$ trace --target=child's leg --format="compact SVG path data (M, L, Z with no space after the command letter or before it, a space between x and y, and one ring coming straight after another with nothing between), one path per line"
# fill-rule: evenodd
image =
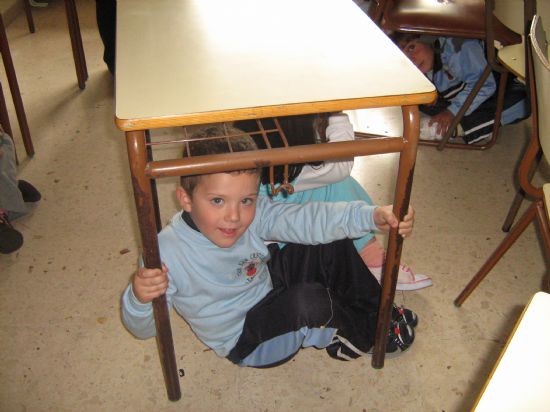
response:
M326 245L311 246L290 244L279 250L275 250L277 245L270 246L271 258L269 265L275 289L247 313L242 335L228 358L238 364L249 366L273 366L291 358L300 347L313 346L320 348L326 347L331 343L336 333L350 341L360 352L367 352L373 345L380 287L360 258L350 239Z
M346 239L325 245L310 246L296 245L287 245L293 252L283 255L283 259L277 259L275 263L282 263L287 270L282 272L281 282L288 287L293 287L301 282L315 282L325 287L331 298L332 320L325 325L336 329L332 342L326 349L330 356L342 360L354 359L368 352L374 343L380 292L380 286L359 255L352 241ZM414 341L414 332L412 328L418 321L416 315L409 310L395 307L392 316L386 352L397 354L407 349Z
M385 258L385 250L377 239L373 238L359 250L359 254L364 262L368 267L371 272L376 279L381 282L382 271ZM399 268L398 279L396 287L397 290L416 290L430 286L433 284L431 278L425 275L419 274L415 274L408 266L401 264Z
M14 144L11 138L6 134L0 134L0 208L4 209L12 213L23 214L27 212L27 208L22 195L18 187L18 182L16 176L17 169L16 165Z
M288 289L281 287L273 290L261 301L247 313L242 333L236 345L228 355L228 359L241 366L262 367L270 367L279 365L291 359L301 347L313 346L323 348L330 344L337 329L327 326L331 319L333 311L329 294L326 288L317 283L305 283L292 286Z

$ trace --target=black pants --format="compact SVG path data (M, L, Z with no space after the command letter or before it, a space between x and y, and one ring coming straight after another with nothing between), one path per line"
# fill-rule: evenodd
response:
M275 244L270 245L271 260L268 262L274 289L247 313L242 333L237 343L228 356L231 361L238 363L252 353L258 345L273 338L304 327L312 328L329 327L338 329L338 334L345 337L362 351L367 352L373 345L376 326L376 320L381 288L359 255L351 240L347 239L317 246L290 244L281 249Z
M115 50L116 28L116 0L96 0L96 17L98 28L104 47L103 60L107 65L110 72L114 75L115 69Z

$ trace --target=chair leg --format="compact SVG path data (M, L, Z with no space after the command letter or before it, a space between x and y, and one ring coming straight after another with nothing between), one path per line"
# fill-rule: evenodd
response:
M0 124L5 133L9 135L13 142L13 136L10 122L6 103L2 87L0 82ZM18 165L19 161L16 147L14 142L14 150L16 165Z
M22 0L24 9L26 16L28 26L30 33L35 33L35 29L34 22L31 9L29 2L29 0Z
M479 91L491 73L492 69L491 65L487 64L481 76L478 80L462 106L459 111L455 116L449 128L438 145L438 150L443 150L455 128L457 127Z
M542 151L539 144L536 142L531 142L520 164L520 170L524 165L528 165L529 168L527 177L528 181L531 181L539 164L542 157ZM522 190L521 185L516 194L502 227L502 231L508 232L516 216L523 199L527 195L523 189ZM534 138L538 141L538 136Z
M510 229L518 212L524 198L526 194L522 188L519 188L517 191L501 229L504 232L509 232Z
M496 141L500 129L501 123L502 114L504 107L504 101L507 83L508 82L509 72L505 71L501 73L498 88L497 103L493 128L490 144L493 145Z
M550 226L548 221L548 217L546 213L545 206L543 201L538 201L534 203L536 203L537 207L537 219L540 225L541 232L545 249L546 255L550 257Z
M13 135L9 118L8 111L1 83L0 84L0 124L2 128L8 135L13 136Z
M28 156L33 156L35 152L32 141L20 92L8 42L4 23L1 14L0 17L0 49L14 105L20 128L25 149Z
M530 206L513 228L506 236L487 260L454 301L455 306L460 307L467 298L488 274L496 264L509 249L524 231L529 224L534 220L537 214L537 204L542 202L540 201L536 201Z

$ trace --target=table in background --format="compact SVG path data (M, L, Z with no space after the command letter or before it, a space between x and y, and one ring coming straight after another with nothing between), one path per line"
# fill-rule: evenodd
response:
M314 0L282 0L278 1L238 0L220 2L215 0L117 0L116 125L125 132L144 257L145 267L160 267L157 234L155 177L223 171L291 163L299 163L378 153L401 152L395 192L394 213L402 219L407 210L411 191L419 129L417 105L434 101L435 88L361 10L352 1ZM379 107L403 105L404 136L254 151L188 159L154 160L147 142L149 129L301 114ZM389 238L372 366L379 368L383 366L388 328L403 240L392 229ZM162 296L153 302L159 348L169 398L175 400L181 397L166 299Z
M548 319L550 312L550 294L543 292L537 292L524 310L514 329L503 351L483 389L474 409L475 412L514 412L518 411L527 412L542 412L550 410L550 392L548 387L550 366L550 352L547 347L550 340L550 329L548 325Z

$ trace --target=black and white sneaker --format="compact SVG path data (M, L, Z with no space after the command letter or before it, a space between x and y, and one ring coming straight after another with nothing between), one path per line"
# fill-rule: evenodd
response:
M395 304L393 304L392 311L391 319L398 322L403 321L414 328L418 325L418 317L416 313L409 309L407 309L402 306L398 306Z
M413 327L405 320L397 320L391 319L387 338L386 351L386 357L391 358L399 355L409 349L415 338L415 333ZM328 354L333 358L343 361L349 361L367 355L372 355L372 349L368 352L362 351L345 338L336 334L333 338L332 342L325 348ZM405 313L399 316L406 317ZM406 310L412 314L415 312Z
M30 183L26 181L22 180L18 180L18 187L22 195L24 202L29 202L33 203L37 202L41 199L41 195L39 191Z
M7 213L0 212L0 253L4 254L8 254L17 251L23 244L23 237L20 232L13 228L8 218Z
M368 355L368 353L362 351L350 342L349 340L342 336L335 334L333 338L331 343L325 348L328 354L333 358L343 361L350 361L358 358L362 356Z
M386 356L389 357L397 356L409 349L415 338L415 333L413 328L406 321L399 321L391 320L386 348Z

